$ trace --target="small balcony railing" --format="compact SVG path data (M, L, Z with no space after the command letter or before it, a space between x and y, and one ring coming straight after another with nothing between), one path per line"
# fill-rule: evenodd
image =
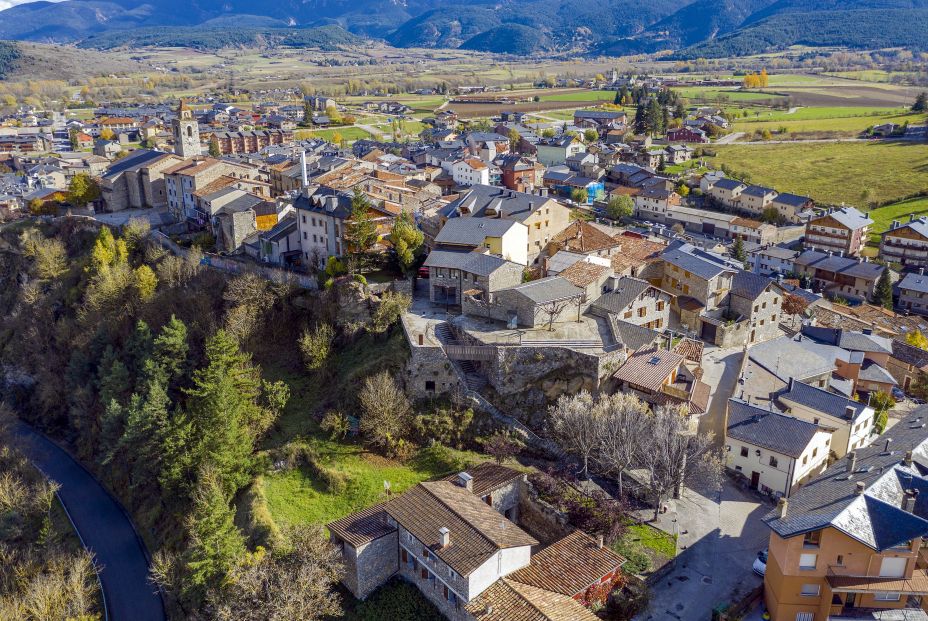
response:
M915 569L910 577L888 577L855 575L843 567L829 566L827 571L826 578L833 592L857 593L861 592L872 593L880 592L899 593L903 595L928 595L928 574L925 569Z

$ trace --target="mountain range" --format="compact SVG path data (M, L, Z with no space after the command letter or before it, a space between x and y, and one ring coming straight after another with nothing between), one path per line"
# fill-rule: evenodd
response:
M257 3L240 0L67 0L55 3L40 1L22 4L0 11L0 39L64 43L103 49L149 45L176 45L205 48L254 45L335 48L360 44L365 39L381 39L396 47L458 48L512 54L571 52L615 55L673 49L678 58L713 57L751 54L782 49L790 45L838 45L861 48L898 46L924 50L928 44L928 0L469 0L283 0L272 3Z

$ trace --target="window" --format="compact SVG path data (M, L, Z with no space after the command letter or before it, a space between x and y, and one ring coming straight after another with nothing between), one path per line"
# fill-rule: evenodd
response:
M638 309L638 316L641 317L645 317L646 315L647 309L644 307L642 307Z
M403 563L408 563L409 559L407 550L403 547L401 550L401 558Z
M747 447L746 446L742 446L740 452L741 457L748 457L749 451Z
M776 457L772 455L769 458L769 465L772 467L776 468L778 465L778 461Z
M657 311L663 311L664 309L665 303L662 301L658 301L657 304L656 309L657 307Z
M843 555L837 555L836 560L836 565L838 566L842 566L844 565L843 560Z
M423 558L428 559L430 558L430 554L428 549L424 547L423 552Z
M901 600L901 594L897 592L878 592L874 594L874 601L880 601L895 602Z
M816 457L817 455L817 448L818 447L814 448L812 453L812 457Z
M882 559L879 576L884 577L904 577L906 568L907 560L905 557L888 557Z
M633 316L633 312L631 311L626 311L628 312L624 313L623 318L627 319L632 317Z
M806 454L804 457L803 455L802 464L805 465L806 465L808 461L808 457Z
M820 584L803 584L801 590L800 595L807 597L817 597L820 593ZM811 621L812 617L812 613L806 613L809 614L808 620ZM797 621L799 620L799 616L797 614Z
M821 531L817 530L805 534L803 542L804 547L819 547L820 543L821 535Z
M816 566L817 560L817 554L811 553L804 553L800 555L799 566L799 570L814 570Z

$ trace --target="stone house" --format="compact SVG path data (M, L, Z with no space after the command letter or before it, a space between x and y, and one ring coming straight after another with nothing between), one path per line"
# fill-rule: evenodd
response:
M832 210L818 217L811 218L807 223L804 241L804 248L809 249L849 256L859 256L861 250L867 242L870 227L874 223L869 217L852 207L845 207L838 209Z
M725 455L726 469L742 474L750 483L750 488L788 498L797 487L823 471L828 465L832 432L812 422L748 404L736 399L729 399L725 443Z
M435 304L461 305L465 292L484 301L492 301L495 293L521 284L524 266L496 256L477 251L468 252L464 250L433 250L422 266L429 269L429 282L430 300Z
M101 197L106 211L112 212L147 207L165 207L168 203L168 198L165 177L165 171L183 161L180 157L159 151L143 149L138 149L126 157L114 163L100 179Z
M928 372L928 352L908 344L898 339L892 339L892 354L887 362L886 368L894 378L903 391L909 392L913 383L917 381L920 375Z
M687 359L684 354L649 345L636 350L614 374L613 378L622 391L634 393L652 405L683 405L690 418L690 423L695 427L698 417L707 411L710 394L710 387L699 379L702 373L698 363Z
M234 180L261 181L261 173L257 168L232 162L206 157L195 157L178 163L163 171L167 193L168 206L177 221L189 220L206 225L208 216L200 209L198 195L210 184L223 177L228 177Z
M550 610L553 601L557 614L534 617L538 619L592 621L597 618L561 588L573 589L588 579L587 588L618 575L623 559L602 546L591 543L586 535L572 535L552 545L557 547L533 565L532 547L540 543L516 525L525 477L524 473L487 462L443 480L421 483L394 498L329 524L330 540L341 550L345 565L342 582L355 596L364 599L395 574L416 587L451 621L510 619L506 612L514 599L527 610ZM574 550L573 567L563 566L567 571L558 582L552 582L551 567L568 550Z
M855 301L867 301L873 298L878 280L886 268L879 264L870 262L866 257L862 260L850 257L845 257L814 250L807 250L794 259L794 272L810 277L814 289L832 297L838 297Z
M455 218L447 221L435 237L431 245L433 249L464 250L477 250L499 256L508 261L527 266L528 228L518 221L484 218Z
M904 269L916 269L928 266L928 217L915 218L913 213L908 223L902 224L896 220L892 221L890 229L882 234L879 255L884 262L901 264Z
M603 317L611 315L617 319L638 326L642 326L652 330L663 330L670 326L670 309L675 296L643 280L629 277L622 277L617 281L612 290L602 295L591 304L589 312Z
M556 323L573 320L584 311L587 304L586 290L573 284L570 280L561 276L553 276L521 284L497 291L493 294L489 308L474 307L465 301L465 313L476 315L483 313L512 327L525 327L532 328L545 326L550 322Z

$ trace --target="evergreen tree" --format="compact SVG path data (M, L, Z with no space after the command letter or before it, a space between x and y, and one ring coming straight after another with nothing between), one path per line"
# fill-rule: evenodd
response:
M648 104L645 117L646 117L646 132L653 134L657 134L661 132L662 108L656 99L657 98L652 98Z
M369 215L370 203L368 198L359 188L355 188L352 200L352 213L345 225L345 236L347 244L352 252L360 254L369 251L377 241L377 227Z
M211 157L218 158L222 155L218 141L214 139L215 140L210 140L208 149L208 153Z
M880 305L888 309L893 309L892 285L889 268L885 268L882 273L877 283L875 293L875 301Z
M138 320L136 324L133 332L129 337L122 353L122 359L124 360L129 372L136 382L141 378L147 362L151 355L153 346L153 340L151 330L147 323L142 320Z
M615 105L622 105L623 101L622 100L622 96L621 92L617 90L614 98L613 103Z
M207 588L217 585L244 552L244 541L234 523L234 512L229 503L229 498L224 489L220 474L207 465L199 472L199 482L193 498L193 507L188 522L190 545L185 556L190 582L193 586L194 595L203 593Z
M928 111L928 92L922 92L918 94L912 107L912 112L923 112Z
M158 336L154 339L152 355L145 367L146 377L155 378L168 385L182 377L187 367L187 358L189 347L187 340L187 326L173 315L161 330Z
M678 100L676 103L674 110L674 118L684 119L686 116L686 110L684 106L683 102Z
M639 102L636 107L635 120L634 118L633 130L635 134L644 134L648 131L647 118L647 108L643 102Z
M411 215L404 210L396 219L391 234L391 241L399 263L403 271L408 270L415 260L415 252L422 244L424 240L424 236L422 232L416 228Z
M736 260L742 262L746 261L747 257L742 237L737 237L733 245L731 252L731 256Z

